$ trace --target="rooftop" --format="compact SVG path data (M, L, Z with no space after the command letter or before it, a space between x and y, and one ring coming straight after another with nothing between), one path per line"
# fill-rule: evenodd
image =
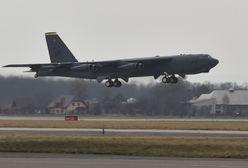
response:
M199 98L192 100L188 101L191 103L196 103L209 100L215 100L215 103L218 104L223 104L240 105L248 105L248 90L235 90L231 89L229 90L215 90L212 92L208 94L202 94Z

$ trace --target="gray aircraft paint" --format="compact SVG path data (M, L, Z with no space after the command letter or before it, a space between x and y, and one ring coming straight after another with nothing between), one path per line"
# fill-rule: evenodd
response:
M51 33L46 33L46 38L50 57L51 61L51 64L17 64L7 65L3 67L30 67L32 72L36 72L36 77L54 76L71 77L89 79L95 79L99 82L105 79L116 79L120 78L127 82L129 78L138 77L153 76L155 79L162 75L173 75L177 74L183 76L192 74L205 73L209 72L211 68L215 67L219 61L213 58L207 54L189 54L185 55L165 56L159 56L151 57L115 60L95 62L78 62L77 60L58 35L54 32L49 32Z
M46 33L46 39L49 52L51 63L69 62L78 62L71 52L68 48L60 38L55 32L49 32L51 33Z

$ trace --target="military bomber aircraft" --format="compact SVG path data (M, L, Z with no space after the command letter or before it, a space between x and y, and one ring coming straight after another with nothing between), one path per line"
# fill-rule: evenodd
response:
M39 77L52 76L70 77L88 79L96 79L99 83L105 80L105 87L120 87L122 84L119 78L128 83L129 78L135 77L139 77L152 76L156 79L162 75L163 76L162 81L164 83L177 83L179 77L183 78L187 75L193 74L206 73L208 72L219 63L219 61L207 54L184 54L172 56L160 56L139 58L129 59L123 59L106 61L78 62L78 61L71 52L61 39L56 32L49 32L45 34L50 57L51 63L39 64L14 64L3 66L6 67L29 67L31 72L36 72L35 78Z

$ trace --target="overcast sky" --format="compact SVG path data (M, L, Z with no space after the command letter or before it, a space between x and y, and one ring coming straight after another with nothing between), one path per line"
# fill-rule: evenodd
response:
M79 61L104 60L139 57L143 57L159 55L164 56L185 53L207 53L220 60L220 64L207 74L201 74L188 77L188 81L199 82L209 81L213 82L230 81L241 83L248 82L248 1L246 0L20 0L0 0L0 56L1 60L0 65L16 63L47 63L50 61L44 36L44 32L56 31L75 55ZM25 75L21 71L26 69L1 69L0 74L5 75Z

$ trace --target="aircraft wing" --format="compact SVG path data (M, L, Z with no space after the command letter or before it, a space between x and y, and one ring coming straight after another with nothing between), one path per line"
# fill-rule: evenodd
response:
M117 65L121 64L130 63L140 62L148 64L155 64L160 62L169 61L172 59L169 57L146 57L148 58L132 59L125 59L115 60L105 61L87 62L81 62L78 64L98 64L103 66L112 65L116 64ZM77 65L74 63L69 62L67 63L50 63L32 64L11 64L3 66L4 67L22 67L39 68L45 66L50 66L55 68L58 67L66 67L74 65Z
M79 62L75 63L75 62L52 63L30 64L13 64L2 66L5 67L28 67L32 69L28 72L35 72L41 70L47 70L51 71L62 70L62 69L66 70L70 69L73 70L84 70L95 71L97 68L99 71L110 72L114 72L121 69L126 70L130 69L131 70L135 71L134 65L135 66L154 66L165 63L165 62L169 62L171 61L171 57L147 57L145 58L127 59L113 60L107 61Z
M8 64L10 65L6 65L2 67L31 67L29 68L33 67L37 67L43 65L49 65L47 64Z
M72 63L46 63L44 64L13 64L2 66L5 67L27 67L31 68L32 71L36 71L42 69L56 69L60 67L68 67L68 66L70 67Z

